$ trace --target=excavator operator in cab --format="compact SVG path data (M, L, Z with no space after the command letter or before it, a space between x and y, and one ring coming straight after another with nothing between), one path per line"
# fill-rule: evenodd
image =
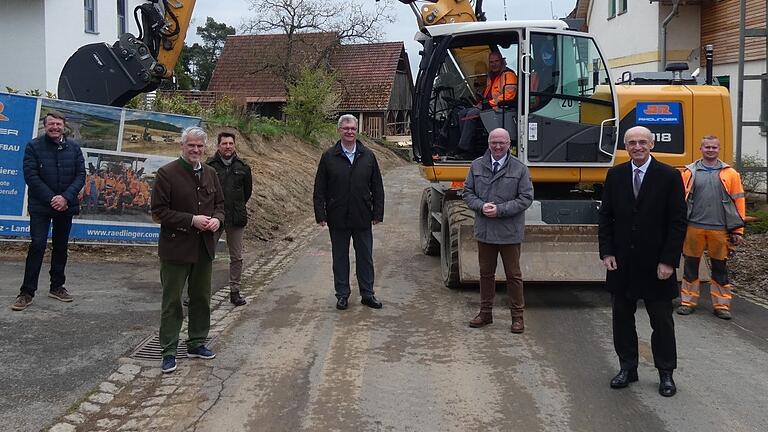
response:
M479 124L481 111L489 109L500 110L500 105L507 105L516 99L518 78L514 71L507 68L505 60L499 51L492 51L489 55L489 71L486 86L482 96L482 101L471 107L464 108L458 112L460 137L457 149L448 155L460 159L474 159L475 152L474 145L475 132Z

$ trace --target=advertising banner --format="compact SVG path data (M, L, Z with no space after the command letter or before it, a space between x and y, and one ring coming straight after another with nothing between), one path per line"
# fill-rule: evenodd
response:
M81 212L74 217L71 237L74 242L149 244L156 243L159 237L159 226L153 222L149 211L152 187L157 169L180 155L181 132L187 127L201 125L200 118L80 103L76 102L0 93L0 238L19 239L29 238L29 219L27 211L27 196L22 163L26 145L31 139L44 133L42 120L48 112L57 111L66 117L67 138L77 141L82 148L86 170L85 186L79 195Z

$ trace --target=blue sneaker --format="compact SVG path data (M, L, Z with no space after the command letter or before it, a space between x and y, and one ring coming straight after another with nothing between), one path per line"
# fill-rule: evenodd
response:
M211 351L204 345L201 345L195 348L188 348L188 358L194 358L211 359L215 358L215 354Z
M162 366L162 373L170 373L176 370L177 367L176 360L175 356L169 355L163 357Z

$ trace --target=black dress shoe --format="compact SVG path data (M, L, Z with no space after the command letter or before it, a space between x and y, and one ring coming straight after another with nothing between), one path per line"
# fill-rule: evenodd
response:
M372 308L378 309L382 308L383 304L374 297L376 296L366 296L368 297L363 297L361 301L362 304Z
M348 298L346 297L341 297L337 299L336 308L340 310L344 310L348 308Z
M610 383L610 387L615 389L628 387L629 383L638 381L638 377L636 369L631 370L621 369L616 376L612 379Z
M672 377L673 373L671 370L659 370L660 383L659 386L659 394L665 397L670 397L676 395L676 386Z

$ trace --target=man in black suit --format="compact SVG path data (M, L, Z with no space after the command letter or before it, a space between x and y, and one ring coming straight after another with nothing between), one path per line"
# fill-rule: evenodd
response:
M634 315L638 298L644 301L652 329L651 343L655 366L659 371L660 382L659 393L667 398L677 393L672 374L676 366L676 346L674 330L672 299L679 295L675 270L679 265L686 228L686 207L681 176L676 169L655 160L650 153L654 146L654 136L646 127L636 126L627 131L624 138L625 147L632 160L611 168L607 174L599 216L599 242L600 256L607 270L606 282L612 301L614 346L620 362L620 372L610 381L611 388L622 388L637 380L638 346Z

